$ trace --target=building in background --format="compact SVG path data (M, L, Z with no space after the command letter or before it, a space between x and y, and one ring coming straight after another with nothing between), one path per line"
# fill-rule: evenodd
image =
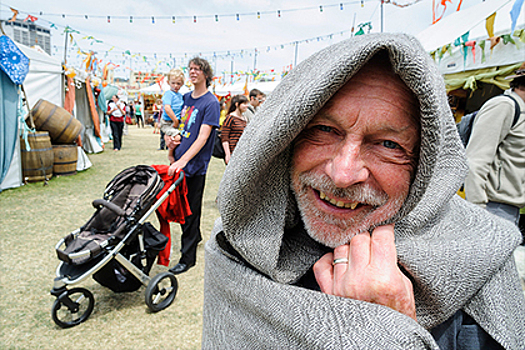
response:
M16 20L12 22L3 20L2 19L1 23L5 33L15 42L31 47L36 45L40 47L49 55L51 55L51 35L50 30L46 28L29 21L25 22L21 20Z

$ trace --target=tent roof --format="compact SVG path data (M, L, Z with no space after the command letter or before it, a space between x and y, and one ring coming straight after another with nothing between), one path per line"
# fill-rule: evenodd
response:
M241 81L232 84L228 84L220 86L215 86L215 94L219 96L224 96L229 94L234 95L240 94L244 94L244 88L246 83ZM262 82L258 81L256 82L249 82L247 87L248 91L249 91L255 88L261 91L266 94L270 94L281 81L268 81Z
M494 67L506 66L525 61L525 48L518 37L512 37L516 44L509 43L505 44L502 40L491 50L489 38L485 25L487 17L496 12L494 27L494 36L500 36L506 34L511 34L511 24L510 11L515 1L510 0L488 0L479 4L446 17L417 35L423 46L429 52L436 50L435 60L442 74L448 74ZM475 42L474 49L471 47L455 46L454 41L468 32L468 41ZM525 17L522 13L517 20L516 30L525 28ZM450 44L448 52L440 54L438 49ZM485 49L480 46L481 42L485 42Z
M30 60L30 71L34 72L62 73L62 66L60 60L45 53L40 50L29 47L19 43L16 44L22 51Z
M165 92L171 88L169 86L165 79L163 79L160 87L158 83L155 83L146 88L140 89L140 92L144 94L149 95L156 94L161 95ZM183 85L179 91L182 95L183 94L190 91L190 89L185 85Z
M511 20L509 14L512 4L512 0L487 0L479 4L466 9L455 12L419 33L417 37L421 42L425 50L432 51L453 42L462 35L470 31L470 37L476 37L484 35L488 37L485 27L485 19L497 11L494 31L497 32L508 28L510 32Z

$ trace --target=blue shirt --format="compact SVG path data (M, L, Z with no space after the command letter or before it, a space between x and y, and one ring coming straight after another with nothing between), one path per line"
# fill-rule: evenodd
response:
M164 105L170 105L176 117L180 120L180 114L182 109L183 103L183 96L178 92L173 91L169 90L164 93L162 99L163 111L162 115L162 119L168 121L173 121L168 115L165 110Z
M215 136L215 128L219 127L220 107L218 100L210 91L195 100L191 95L191 91L183 96L184 105L182 109L181 118L179 126L180 134L182 139L180 145L175 148L175 159L179 159L190 147L194 143L198 136L200 129L203 124L212 126L213 128L205 144L201 149L188 163L184 169L186 175L190 177L196 175L205 175L212 154Z

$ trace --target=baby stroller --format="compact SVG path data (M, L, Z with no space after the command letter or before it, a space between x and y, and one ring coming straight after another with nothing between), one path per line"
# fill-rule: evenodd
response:
M129 292L138 290L142 284L146 286L145 299L147 305L154 313L167 308L174 300L178 286L176 278L171 272L163 272L151 278L148 275L159 252L166 246L168 239L154 228L146 219L157 209L184 179L184 175L181 171L178 178L157 201L156 195L163 189L164 183L153 167L143 165L139 165L123 170L106 186L103 199L92 201L96 211L86 224L60 240L55 247L58 257L61 261L56 270L56 276L51 294L56 297L52 310L52 318L57 325L63 328L73 327L86 320L94 309L94 295L85 288L78 288L67 289L67 286L76 284L91 276L100 284L116 292Z

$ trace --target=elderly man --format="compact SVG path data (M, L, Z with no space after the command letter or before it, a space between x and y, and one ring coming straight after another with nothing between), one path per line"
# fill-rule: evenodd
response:
M321 51L305 61L287 76L262 107L258 119L247 128L225 173L219 192L220 217L206 248L203 348L391 349L525 349L525 304L512 255L521 237L516 227L455 195L467 171L465 156L446 98L443 81L430 58L415 39L403 35L377 34L352 38Z

